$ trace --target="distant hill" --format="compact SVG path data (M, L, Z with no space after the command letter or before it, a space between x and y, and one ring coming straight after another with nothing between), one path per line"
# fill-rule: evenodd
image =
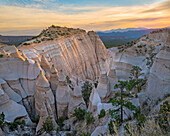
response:
M27 41L25 40L30 39L34 36L4 36L0 35L0 43L8 44L9 45L13 45L13 44L17 46L22 42Z
M105 45L105 46L109 48L110 47L116 46L122 44L124 44L128 42L136 39L144 35L148 34L153 31L160 30L158 29L151 29L143 28L139 27L141 28L133 28L119 29L115 29L104 31L97 31L98 34L101 39ZM163 29L169 28L170 27L167 27Z

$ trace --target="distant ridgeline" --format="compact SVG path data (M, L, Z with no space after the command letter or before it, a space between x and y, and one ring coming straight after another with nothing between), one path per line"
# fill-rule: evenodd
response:
M0 35L0 43L1 43L9 45L13 45L13 44L17 46L21 43L27 40L32 39L33 36L4 36Z
M125 29L119 29L115 30L103 31L99 31L97 32L99 36L103 42L106 47L109 48L115 46L120 46L118 45L127 44L125 43L130 42L144 35L146 35L153 31L160 30L158 29L148 29L144 28L140 29L130 28L132 29L129 28Z

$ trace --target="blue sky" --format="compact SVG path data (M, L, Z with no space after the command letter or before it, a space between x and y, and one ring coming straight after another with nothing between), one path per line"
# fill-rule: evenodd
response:
M154 2L161 1L159 0L104 0L106 1L102 0L0 0L0 4L2 5L15 6L27 7L34 8L34 7L42 9L57 10L61 7L64 6L72 7L71 11L63 10L64 11L69 13L70 12L75 12L74 7L82 7L89 6L87 7L100 6L104 7L103 6L107 7L107 6L111 7L124 6L144 5L153 3ZM82 9L83 10L76 11L78 12L83 11L81 12L87 11Z
M88 30L97 30L95 31L114 29L120 28L135 27L145 27L149 28L164 27L170 26L170 0L104 0L43 0L0 0L0 34L9 35L34 35L39 33L42 29L47 27L53 24L56 25L71 27L79 27Z

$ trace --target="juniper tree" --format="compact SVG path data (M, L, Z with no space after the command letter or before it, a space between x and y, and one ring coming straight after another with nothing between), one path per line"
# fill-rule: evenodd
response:
M115 89L119 88L120 89L120 93L116 93L114 97L111 100L113 106L119 106L121 107L115 110L110 110L110 113L113 118L115 118L118 124L118 125L122 123L123 121L123 107L125 107L129 109L130 110L135 110L136 107L130 102L129 101L124 99L124 98L129 97L134 97L131 94L126 92L126 93L122 91L127 88L128 88L128 86L129 82L127 81L118 81L119 83L114 86Z
M138 92L140 92L142 88L142 86L147 82L145 81L147 80L141 79L138 77L143 74L140 72L143 70L141 68L137 66L133 66L130 72L130 78L129 76L130 80L128 86L129 88L127 89L132 90L133 88L137 89Z

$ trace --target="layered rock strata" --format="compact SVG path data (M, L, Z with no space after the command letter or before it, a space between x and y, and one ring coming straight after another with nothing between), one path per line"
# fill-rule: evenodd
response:
M50 60L55 66L58 70L63 70L64 74L69 76L72 75L77 75L82 78L84 79L88 78L91 79L95 79L100 76L100 72L101 68L99 64L102 62L106 64L107 70L109 69L109 56L105 47L97 34L98 33L92 32L93 31L86 33L81 31L76 34L72 34L68 36L63 36L59 38L53 38L53 40L43 41L40 42L42 43L31 43L31 45L27 46L22 45L20 48L28 57L34 60L39 58L41 56L45 56L49 62ZM53 31L53 28L49 27L47 31ZM37 39L41 40L41 36ZM55 30L57 31L57 27Z

